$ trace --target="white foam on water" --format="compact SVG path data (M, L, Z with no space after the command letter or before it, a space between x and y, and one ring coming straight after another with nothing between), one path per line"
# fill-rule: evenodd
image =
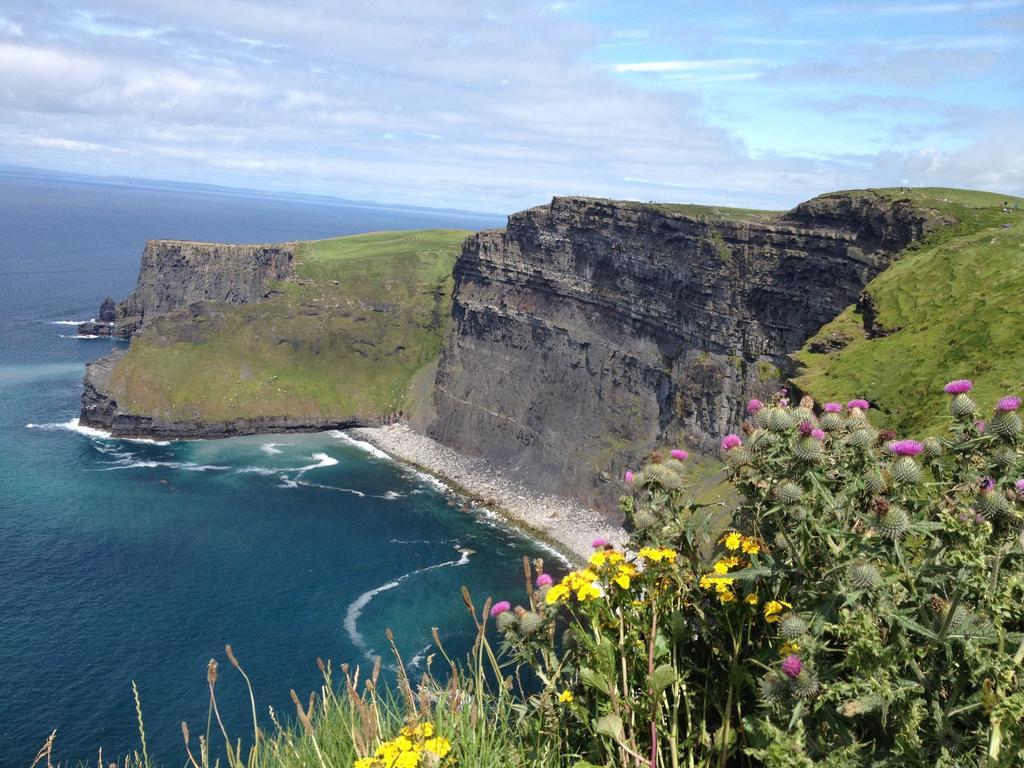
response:
M299 483L296 481L289 478L285 475L280 475L279 478L281 480L281 484L277 487L284 488L295 488L299 487Z
M78 418L73 418L66 422L42 424L29 423L25 426L30 429L51 430L65 430L77 433L91 438L109 440L114 439L110 432L91 427L80 425Z
M417 569L379 586L362 593L348 606L343 622L343 627L354 645L361 651L368 660L375 661L379 656L375 654L359 631L357 625L360 617L368 604L377 596L382 593L398 587L407 580L419 574L445 567L461 566L469 563L471 550L460 549L461 556L459 560L448 561Z
M389 455L375 446L368 442L356 439L341 430L331 430L328 434L366 452L375 457L390 461L392 460Z
M395 491L387 491L382 498L389 500L393 500L403 498L404 495Z
M353 489L323 484L312 483L300 480L296 480L296 483L303 486L353 494L359 497L366 497L367 493ZM376 498L383 498L381 497L373 496Z
M96 440L111 440L161 446L170 445L172 441L159 440L146 438L133 438L114 436L108 431L81 425L77 417L65 422L41 424L27 423L25 428L45 430L67 430Z
M236 468L234 473L241 474L257 474L266 476L277 475L281 472L281 469L256 466L247 466L249 467Z
M77 334L73 335L63 334L59 334L59 337L65 339L98 339L102 337L100 335L92 334Z
M260 450L269 455L275 455L280 454L283 452L277 447L283 445L288 445L284 443L275 443L271 442L269 443L265 443L260 446Z
M62 320L48 321L48 324L59 325L73 326L77 326L82 323L87 322L95 322L95 318L87 320L72 320L64 319Z
M423 664L428 654L434 646L433 644L429 644L412 656L407 665L410 668L416 668Z
M151 469L161 467L198 472L231 470L230 466L197 464L192 462L183 462L144 460L131 461L127 460L119 465L91 471L109 471L131 469Z
M288 470L286 471L297 471L300 475L304 473L315 469L328 467L336 465L340 462L324 452L313 453L311 457L317 463L301 467Z

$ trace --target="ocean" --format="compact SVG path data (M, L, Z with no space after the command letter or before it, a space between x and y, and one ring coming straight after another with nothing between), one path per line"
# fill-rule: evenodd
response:
M120 299L132 291L145 239L172 238L233 242L274 242L391 229L501 226L495 217L133 186L0 175L0 543L0 766L28 766L51 730L57 729L55 759L70 762L115 757L140 747L131 684L139 687L150 756L167 766L184 763L180 723L188 720L193 734L206 731L208 659L219 661L218 700L230 731L244 738L248 704L243 681L224 657L228 642L253 681L265 726L267 706L291 716L290 688L306 694L321 683L316 658L369 666L377 653L389 662L384 631L393 629L401 653L418 673L427 661L435 625L451 651L467 651L473 632L459 589L466 584L478 602L522 595L522 556L554 558L553 553L446 491L442 485L337 432L168 443L116 440L75 426L84 365L122 341L75 338L74 321L92 318L105 295Z

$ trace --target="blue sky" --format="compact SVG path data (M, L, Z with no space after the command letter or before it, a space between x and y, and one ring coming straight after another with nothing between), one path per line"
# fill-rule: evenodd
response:
M512 212L560 193L783 208L820 192L842 188L907 184L975 187L1024 195L1024 0L882 0L878 2L523 2L378 0L374 2L215 0L0 0L0 163L481 210Z

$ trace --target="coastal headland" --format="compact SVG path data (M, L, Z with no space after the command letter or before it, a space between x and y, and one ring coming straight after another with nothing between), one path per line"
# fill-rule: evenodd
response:
M421 467L505 511L508 517L580 555L593 537L617 528L621 474L655 450L678 446L709 455L722 435L739 427L748 398L767 396L783 386L820 398L867 395L884 418L912 431L917 394L895 382L876 389L857 378L860 358L879 354L887 338L916 332L918 319L901 316L908 295L924 289L902 267L913 260L918 270L936 267L936 285L952 284L951 263L961 272L975 259L997 264L1012 255L1018 214L996 195L950 190L887 190L828 193L783 212L567 198L511 215L506 228L478 233L433 230L374 234L305 243L241 246L155 241L147 244L136 291L123 302L104 301L100 316L79 332L131 337L131 346L88 365L81 422L123 436L193 439L255 433L349 428L398 459ZM716 486L715 464L698 462L694 469L699 493ZM982 387L1004 386L1002 368L978 379Z

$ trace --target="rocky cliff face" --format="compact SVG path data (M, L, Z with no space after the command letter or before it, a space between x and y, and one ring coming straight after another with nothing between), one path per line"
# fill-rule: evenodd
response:
M230 304L244 304L266 298L272 282L293 277L294 244L254 245L220 244L182 241L154 240L146 243L136 288L126 300L116 305L109 299L103 303L97 321L80 324L79 333L85 335L109 335L127 338L140 330L148 318L167 313L199 301L211 301Z
M861 289L905 247L939 222L938 215L870 193L842 193L815 198L772 220L721 218L658 207L581 198L555 198L550 204L512 215L506 229L470 236L455 267L454 328L442 353L434 391L438 417L430 430L435 437L461 450L484 456L527 474L535 486L555 492L571 492L591 500L613 498L620 486L608 480L662 441L685 439L689 446L708 446L739 423L746 399L775 390L788 368L788 355L859 296Z

